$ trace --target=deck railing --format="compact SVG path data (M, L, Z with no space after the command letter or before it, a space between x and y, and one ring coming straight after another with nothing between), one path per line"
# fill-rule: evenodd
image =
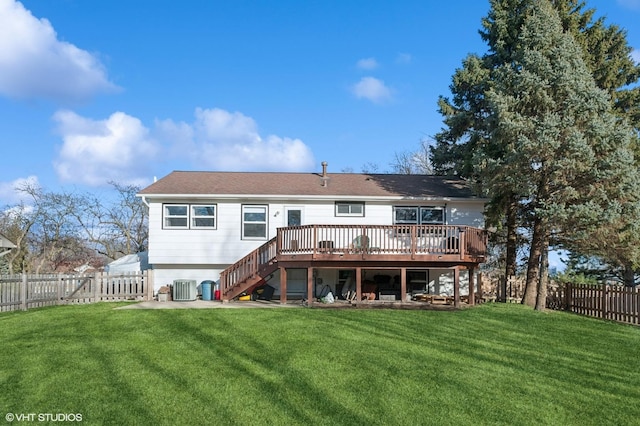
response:
M378 255L404 255L404 259L424 255L447 256L450 262L454 256L459 261L480 262L485 255L487 247L487 237L484 230L467 226L439 225L308 225L279 228L276 237L251 252L240 260L221 272L220 283L223 298L237 286L259 275L282 256L293 255L341 255L352 260L362 257L374 258Z
M485 257L487 249L487 236L484 230L468 226L442 225L308 225L282 228L278 229L277 240L277 254L354 253L416 255L426 254L467 256L474 257Z
M276 238L274 238L251 252L241 259L221 272L220 277L220 283L222 294L225 295L235 284L243 282L259 273L262 268L275 260L276 256Z

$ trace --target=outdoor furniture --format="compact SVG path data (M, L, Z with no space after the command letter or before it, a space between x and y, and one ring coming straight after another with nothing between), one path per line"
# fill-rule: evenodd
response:
M370 240L368 236L364 235L358 235L353 241L351 245L351 249L350 249L352 253L365 253L369 252L380 251L380 247L370 247Z
M322 241L318 241L318 250L319 252L328 253L332 253L334 249L334 242L331 240L326 240Z

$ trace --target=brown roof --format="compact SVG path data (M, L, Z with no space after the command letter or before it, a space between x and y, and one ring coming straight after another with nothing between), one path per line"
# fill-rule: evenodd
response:
M274 196L293 195L312 196L395 197L458 198L475 198L467 182L459 178L427 175L375 174L329 173L324 187L322 175L317 173L236 172L175 171L140 191L140 195L150 196L157 195L263 195Z

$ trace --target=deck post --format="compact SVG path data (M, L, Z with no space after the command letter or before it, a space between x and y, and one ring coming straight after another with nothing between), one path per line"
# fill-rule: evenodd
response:
M478 273L477 284L477 295L478 299L482 299L484 297L483 294L483 277L482 273Z
M307 268L307 303L310 307L313 303L313 287L314 281L313 272L313 268Z
M401 285L400 294L400 298L403 303L406 301L406 272L407 268L406 267L402 267L401 269L400 267L400 287Z
M355 269L356 281L356 303L359 303L362 299L362 268L360 267L356 267Z
M460 276L459 267L455 266L457 267L454 267L454 307L459 309L460 305Z
M412 226L410 230L411 244L411 259L414 260L417 249L417 238L416 227Z
M280 275L280 303L282 304L286 304L287 300L287 273L286 268L282 267L279 267Z
M459 230L459 239L458 244L459 256L460 260L463 260L465 255L466 238L466 234L465 232L466 228L460 227Z
M469 273L468 282L468 287L469 291L468 298L468 304L471 306L475 305L474 284L474 276L475 270L473 266L468 267L468 275Z

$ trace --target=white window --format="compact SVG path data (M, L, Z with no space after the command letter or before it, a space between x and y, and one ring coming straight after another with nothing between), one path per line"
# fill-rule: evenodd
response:
M216 205L212 204L202 205L176 204L165 204L163 207L163 227L166 229L215 229L216 225Z
M164 205L164 228L181 228L188 229L189 223L188 215L189 211L188 205Z
M215 229L216 225L216 205L191 205L191 228L200 228Z
M245 205L242 208L242 239L267 239L267 206Z
M338 216L360 216L360 217L364 216L364 203L360 202L336 202L335 207L335 215Z

